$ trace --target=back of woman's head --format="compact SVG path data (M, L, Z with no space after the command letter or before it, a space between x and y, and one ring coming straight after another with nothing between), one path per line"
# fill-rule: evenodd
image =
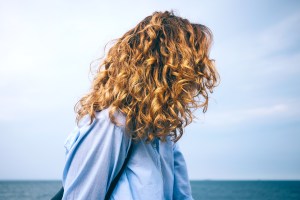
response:
M90 92L79 100L76 105L77 122L87 114L91 116L91 123L95 117L95 113L111 106L110 115L112 122L116 123L113 113L119 111L126 115L126 131L135 139L145 139L151 142L156 136L164 141L169 134L175 142L182 136L184 127L191 123L194 117L191 109L203 107L203 113L207 110L209 94L213 92L213 88L217 86L219 75L214 64L214 60L209 58L209 51L212 40L212 33L206 26L190 22L186 19L174 15L173 11L155 12L143 20L117 40L115 44L111 47L100 65L94 78Z

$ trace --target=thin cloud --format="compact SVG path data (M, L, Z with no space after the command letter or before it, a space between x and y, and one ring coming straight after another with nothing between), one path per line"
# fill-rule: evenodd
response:
M222 128L234 125L245 125L246 122L253 121L255 125L262 122L266 122L272 120L281 120L285 119L287 120L291 118L296 118L300 119L300 111L294 108L299 108L299 103L280 103L276 104L270 105L245 108L235 109L231 109L220 111L213 111L208 113L204 116L199 118L197 121L207 126Z

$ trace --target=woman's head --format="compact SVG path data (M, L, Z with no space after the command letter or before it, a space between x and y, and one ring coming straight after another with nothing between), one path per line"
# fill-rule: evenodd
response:
M194 117L191 109L203 108L203 112L206 112L209 98L208 94L213 92L213 88L217 86L219 75L214 64L214 60L209 58L209 51L212 40L212 32L205 26L200 24L192 23L188 20L175 15L172 10L163 12L155 12L148 16L118 39L110 49L100 65L93 80L90 92L79 100L76 105L77 122L87 114L91 116L91 122L95 117L95 113L111 106L110 115L112 122L116 123L112 113L119 110L126 115L126 131L135 139L146 139L150 141L156 137L160 137L163 141L169 135L176 141L182 136L184 127L191 123Z

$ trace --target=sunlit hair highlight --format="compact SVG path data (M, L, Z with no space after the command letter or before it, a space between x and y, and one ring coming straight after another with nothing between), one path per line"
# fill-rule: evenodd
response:
M200 24L192 23L188 20L175 15L173 11L155 12L148 16L118 39L109 50L106 56L98 67L92 82L91 90L76 103L75 108L77 124L85 115L90 115L91 123L95 118L95 113L111 106L109 115L112 122L118 124L113 115L116 110L126 115L126 131L134 140L143 139L151 142L156 136L163 141L170 135L175 142L179 140L183 133L183 128L192 122L195 117L191 109L203 108L203 113L207 111L209 95L218 84L219 80L219 75L214 64L214 60L209 58L209 52L213 37L212 33L208 27Z

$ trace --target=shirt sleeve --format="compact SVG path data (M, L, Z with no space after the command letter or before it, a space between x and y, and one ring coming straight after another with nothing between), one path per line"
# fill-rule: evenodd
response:
M188 175L186 163L183 155L179 147L179 146L178 142L176 142L173 147L174 159L174 182L173 199L176 200L193 200L192 194L191 191L190 181Z
M73 199L79 200L94 199L104 199L110 184L121 168L125 160L131 141L129 137L125 133L123 128L112 123L109 118L95 118L91 125L85 125L79 129L79 136L76 137L76 141L70 148L66 157L66 161L63 173L63 179L64 193L62 199L66 200Z

